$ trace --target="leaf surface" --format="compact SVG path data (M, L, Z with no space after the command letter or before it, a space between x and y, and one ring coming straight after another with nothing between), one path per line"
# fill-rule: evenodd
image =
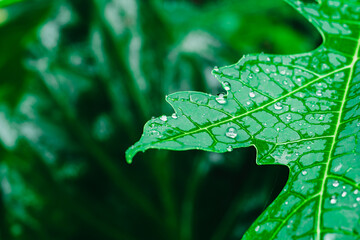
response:
M359 190L360 178L360 142L360 63L359 59L360 39L360 2L356 0L329 0L316 2L287 0L295 8L317 28L323 37L323 43L314 51L302 54L281 56L281 55L256 54L244 56L237 64L213 70L213 74L220 82L228 93L215 96L198 92L180 92L169 95L166 99L176 111L173 115L155 118L146 123L141 139L125 153L129 162L137 152L152 148L176 150L198 149L215 152L227 152L240 147L256 146L257 152L257 161L258 165L269 164L279 164L288 166L290 170L288 182L276 200L266 209L245 234L243 239L360 239L360 194Z

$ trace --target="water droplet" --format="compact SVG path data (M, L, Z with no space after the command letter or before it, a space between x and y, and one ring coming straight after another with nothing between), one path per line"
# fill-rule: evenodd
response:
M228 152L232 152L233 151L233 147L231 145L227 147L227 150Z
M297 78L296 81L301 82L303 80L301 78Z
M286 200L285 205L288 205L288 201L287 202Z
M303 170L302 173L302 175L305 175L303 176L307 175L307 171L305 170Z
M266 61L270 61L270 58L268 57L267 56Z
M292 118L291 114L288 114L286 117L287 121L290 121Z
M214 69L214 71L218 72L219 71L219 67L217 66L215 66Z
M216 97L216 101L220 104L225 104L227 101L225 97L224 98L224 94L220 94Z
M356 206L357 208L357 203L354 203L352 206L355 208Z
M356 124L358 125L357 126L359 127L360 126L360 122Z
M358 197L357 196L356 201L360 202L360 197Z
M288 83L285 79L283 82L284 85L287 85Z
M342 192L341 196L344 197L347 195L347 192L343 191L345 192Z
M339 182L338 181L334 181L332 185L335 187L338 187L339 186Z
M337 200L335 196L332 196L330 200L331 205L332 204L334 204L338 201Z
M223 85L224 85L224 89L227 91L231 90L231 86L229 82L224 82Z
M255 73L258 73L260 71L258 67L257 66L254 70Z
M299 93L299 95L302 99L305 95L304 93Z
M177 119L178 117L176 113L173 113L172 116L173 119Z
M253 78L253 74L249 74L248 78L251 79Z
M274 107L276 110L281 110L283 108L282 104L278 102L278 103L275 104Z
M312 148L309 146L305 147L309 150Z
M254 92L250 92L249 95L252 99L253 98L255 97L255 93Z
M270 69L268 68L266 68L265 71L265 73L270 73Z
M316 95L320 97L322 96L322 92L323 91L319 90L317 92L316 90Z
M321 115L319 118L320 121L324 120L324 115Z
M252 103L249 101L247 101L246 104L249 105Z
M236 138L237 134L237 130L235 128L231 127L227 130L226 135L227 137L232 138Z
M282 75L285 75L286 71L284 70L280 71L281 76Z
M354 189L354 193L356 196L359 192L359 190L357 188L355 191Z
M260 228L259 224L257 227L256 225L255 231L258 232Z
M161 120L165 122L167 121L167 116L163 115L160 117L160 121Z

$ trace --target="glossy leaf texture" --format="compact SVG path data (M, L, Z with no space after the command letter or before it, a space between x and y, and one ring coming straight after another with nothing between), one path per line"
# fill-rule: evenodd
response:
M319 30L323 37L323 44L311 52L288 56L261 54L247 55L234 65L212 70L213 74L220 82L227 93L220 94L216 96L198 92L180 92L169 95L166 99L176 111L173 115L155 118L146 123L141 139L125 153L129 162L138 151L144 151L151 148L177 150L197 149L215 152L227 152L240 147L255 146L258 154L257 161L258 165L271 164L279 164L288 166L290 170L288 182L278 197L262 214L244 235L243 239L360 239L360 157L360 53L360 2L356 0L294 1L286 1L295 8Z

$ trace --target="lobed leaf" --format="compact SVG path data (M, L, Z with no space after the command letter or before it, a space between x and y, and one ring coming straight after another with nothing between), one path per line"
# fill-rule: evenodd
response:
M137 152L153 148L175 150L197 149L215 152L226 152L241 147L255 146L258 154L257 164L279 164L288 166L290 170L288 182L278 197L262 214L244 235L243 239L360 239L360 164L359 160L360 146L360 27L360 2L356 0L327 0L312 2L286 0L315 26L323 36L323 43L316 50L307 53L287 56L262 54L247 55L234 65L212 70L213 74L220 82L227 93L216 96L198 92L180 92L169 95L166 99L176 112L172 115L155 118L146 123L143 134L139 142L127 150L126 156L129 163Z

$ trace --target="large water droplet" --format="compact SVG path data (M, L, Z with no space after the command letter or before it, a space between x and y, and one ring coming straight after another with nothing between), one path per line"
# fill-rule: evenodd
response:
M165 122L167 121L167 116L163 115L160 117L160 121L161 120Z
M283 108L282 104L278 102L279 103L274 104L274 108L277 110L281 110Z
M225 97L224 98L224 94L220 94L216 97L216 101L220 104L225 104L227 101Z
M229 82L224 82L223 85L225 90L227 91L231 90L231 86Z
M232 138L236 138L237 134L237 130L235 128L231 127L227 130L226 135L227 137Z
M254 92L250 92L249 95L252 99L253 98L255 97L255 93Z

